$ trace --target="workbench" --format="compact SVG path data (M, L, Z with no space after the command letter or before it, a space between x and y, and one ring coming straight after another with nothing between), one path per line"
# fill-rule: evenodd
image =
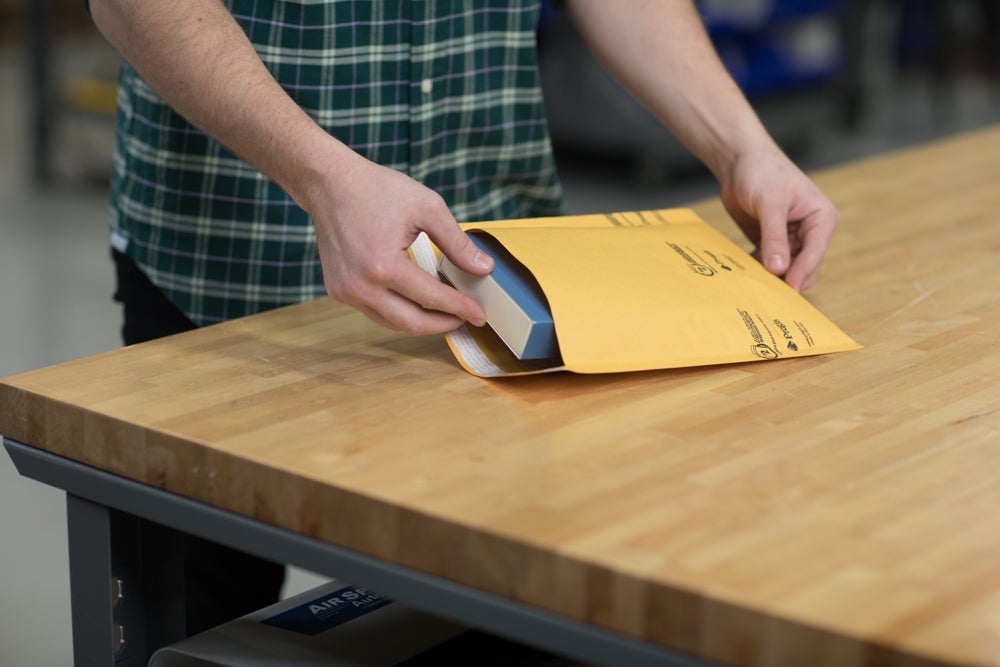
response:
M180 533L196 534L376 590L409 605L594 664L635 666L716 663L759 666L1000 665L1000 150L1000 129L992 128L814 174L841 213L841 223L809 300L865 348L841 354L743 364L607 375L552 374L485 381L463 372L440 336L408 337L380 328L344 305L318 300L6 378L0 384L0 433L21 474L67 491L75 656L78 665L143 665L154 649L183 635L183 601L177 593ZM737 238L719 201L694 204L702 218ZM120 601L109 593L113 582L125 584Z

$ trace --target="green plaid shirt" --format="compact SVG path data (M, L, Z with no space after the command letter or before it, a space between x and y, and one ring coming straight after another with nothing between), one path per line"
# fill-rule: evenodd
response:
M562 212L562 200L549 141L537 71L535 37L540 2L508 0L228 0L227 6L249 37L266 66L291 97L327 131L370 160L398 169L439 192L459 221L554 215ZM173 112L127 64L122 64L111 204L112 245L130 255L154 282L192 321L201 326L325 295L311 220L280 188Z

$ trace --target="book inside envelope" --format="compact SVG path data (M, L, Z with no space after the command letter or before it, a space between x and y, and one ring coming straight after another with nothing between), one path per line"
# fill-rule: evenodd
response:
M789 358L859 349L859 345L779 278L768 273L758 262L689 209L664 210L462 224L467 233L487 233L501 243L536 279L550 307L554 323L559 356L527 361L518 359L489 327L464 326L445 335L459 363L472 374L489 377L567 370L580 373L607 373ZM436 274L438 252L423 235L410 251L422 268Z

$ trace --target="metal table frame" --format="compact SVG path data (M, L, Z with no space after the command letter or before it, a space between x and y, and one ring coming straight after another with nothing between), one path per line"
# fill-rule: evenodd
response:
M21 475L66 491L74 658L76 667L115 665L121 667L145 666L156 649L184 638L183 580L181 570L181 534L188 533L325 575L368 587L415 608L594 665L708 667L706 663L686 655L358 553L229 512L4 438L5 448ZM121 581L123 595L118 599L112 595L112 586Z

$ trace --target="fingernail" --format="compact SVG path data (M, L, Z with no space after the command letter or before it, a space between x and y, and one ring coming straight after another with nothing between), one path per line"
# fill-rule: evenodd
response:
M474 259L475 264L479 267L483 269L492 269L494 263L492 258L488 255L478 250Z
M783 273L786 269L786 261L783 255L779 254L772 254L767 257L765 261L765 267L772 273L778 274Z

